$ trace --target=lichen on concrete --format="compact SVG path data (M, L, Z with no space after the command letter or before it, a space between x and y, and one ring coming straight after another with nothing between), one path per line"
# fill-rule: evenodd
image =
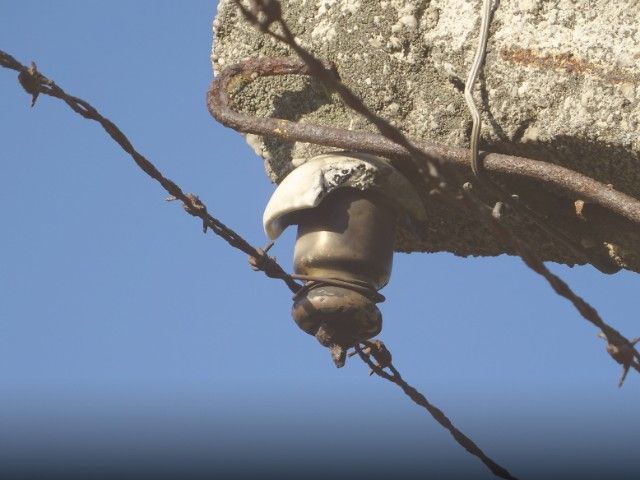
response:
M640 198L640 9L637 0L515 0L499 2L494 8L486 64L474 96L482 111L481 148L563 164ZM409 136L439 144L467 147L471 122L462 93L477 41L481 0L282 0L284 17L300 44L318 56L334 63L344 83L354 90L371 109L385 117ZM245 86L235 97L238 108L257 114L360 130L374 129L362 117L346 108L335 94L307 77L288 76L260 79ZM401 231L398 243L399 250L448 251L463 255L493 255L510 250L496 243L488 233L463 214L439 205L428 205L430 218L418 236ZM242 18L233 0L221 0L214 24L213 66L216 72L239 60L259 56L292 55L286 47L257 31ZM276 183L304 160L327 151L326 147L248 136L249 143L264 161L268 176ZM596 226L592 236L609 249L615 261L630 269L640 270L639 233L604 230ZM571 263L576 259L531 226L518 226L540 244L539 252L544 258Z

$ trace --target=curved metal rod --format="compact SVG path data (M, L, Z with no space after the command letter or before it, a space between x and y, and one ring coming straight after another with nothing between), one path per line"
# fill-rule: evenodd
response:
M353 151L364 152L385 157L411 159L411 155L406 148L393 142L378 134L361 131L353 131L322 125L293 122L285 119L256 117L233 109L232 91L239 85L250 83L260 76L273 76L293 74L314 76L314 72L300 59L288 57L268 57L249 60L229 66L215 78L208 93L208 108L213 117L222 124L241 132L276 137L289 142L305 142ZM527 158L496 153L482 152L483 166L485 172L536 181L549 185L578 200L597 205L622 217L640 227L640 200L610 187L594 179L559 165ZM469 170L468 149L427 144L417 140L412 140L412 145L423 152L425 157L436 163L449 164L463 170Z

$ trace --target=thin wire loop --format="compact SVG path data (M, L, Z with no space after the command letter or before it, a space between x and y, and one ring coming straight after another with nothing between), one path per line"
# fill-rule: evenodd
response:
M341 287L355 291L361 294L376 303L380 303L385 301L385 297L381 294L371 285L365 282L351 279L349 280L337 278L325 277L320 277L298 274L291 274L292 279L301 280L307 282L299 291L294 294L294 299L311 290L326 285Z

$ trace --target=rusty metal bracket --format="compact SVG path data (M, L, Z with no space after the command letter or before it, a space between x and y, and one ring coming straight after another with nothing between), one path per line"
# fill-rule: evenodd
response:
M292 142L305 142L352 151L364 152L385 157L410 159L411 155L405 148L376 133L348 130L322 125L295 122L278 118L261 118L233 109L232 89L239 83L248 83L259 77L296 74L314 76L314 72L300 59L288 57L268 57L249 60L229 66L215 78L208 93L208 108L213 117L222 124L240 132L269 136ZM483 167L488 172L516 178L533 180L551 186L567 195L601 207L635 224L640 226L640 200L628 195L585 175L558 165L527 158L496 153L482 152ZM451 164L462 169L468 169L468 149L433 145L413 139L411 143L435 163Z
M361 131L353 131L322 125L295 122L278 118L261 118L233 109L233 92L240 83L249 83L261 76L298 75L317 76L301 59L289 57L267 57L248 60L228 67L215 78L208 93L208 107L213 117L222 124L240 132L269 136L292 142L306 142L345 150L369 153L393 159L411 159L411 155L406 148L391 141L379 134ZM498 174L515 179L530 180L549 186L569 197L599 206L640 227L640 200L628 195L583 174L555 164L526 158L495 153L481 152L483 168L488 174ZM413 139L412 144L423 152L426 157L436 163L449 164L463 171L469 171L468 149L433 145Z

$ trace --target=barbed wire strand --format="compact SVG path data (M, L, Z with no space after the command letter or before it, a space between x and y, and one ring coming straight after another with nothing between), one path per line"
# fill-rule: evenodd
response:
M136 150L128 139L114 123L100 114L97 110L86 101L68 94L51 80L41 74L33 62L30 68L23 65L6 52L0 50L0 66L18 71L20 83L32 97L32 107L40 93L63 100L71 109L85 118L97 121L122 149L130 155L138 166L148 175L160 183L171 196L170 200L181 200L187 213L202 219L204 230L210 229L227 241L232 246L242 251L250 256L250 263L253 268L264 271L269 277L283 280L292 292L296 292L302 287L277 264L275 260L267 255L270 245L263 249L253 247L238 234L210 215L205 206L196 195L184 193L182 189L171 180L162 175L156 167ZM400 386L417 404L426 408L436 421L449 430L459 444L468 451L477 456L497 475L508 479L512 478L505 469L485 455L474 442L456 428L443 412L434 406L414 388L405 383L398 374L394 382Z
M550 271L523 239L516 236L503 222L499 221L492 215L493 209L489 208L473 193L472 188L463 188L456 193L451 192L451 186L460 185L457 174L446 164L431 156L416 146L397 128L368 108L360 98L351 89L341 82L335 70L321 61L299 44L283 17L280 2L276 0L250 0L251 8L245 7L240 0L233 0L246 20L261 31L291 48L326 86L337 93L347 105L373 123L382 135L406 149L415 157L428 163L430 177L439 182L438 187L449 202L456 203L463 202L499 239L511 245L529 268L543 277L555 292L569 301L584 319L600 329L605 336L609 346L618 347L630 352L635 360L632 365L636 371L640 372L640 355L631 342L618 331L604 322L597 310L571 289L568 284ZM423 174L422 169L414 164L410 170ZM281 33L274 30L271 25L279 27Z
M522 217L529 218L542 230L570 250L572 254L585 263L591 263L603 272L614 273L621 268L612 263L610 257L604 261L592 255L577 241L559 229L545 221L543 216L520 200L514 201L513 197L501 186L492 180L486 173L484 163L480 163L479 146L480 135L482 124L482 118L473 96L473 92L486 57L489 33L492 17L492 0L484 0L480 15L480 28L475 55L468 74L464 90L464 98L472 119L472 128L470 136L470 164L472 172L482 185L494 194L502 203L507 205Z
M535 253L528 243L515 234L510 235L511 238L504 238L504 232L509 229L495 228L502 218L497 209L493 209L489 217L494 226L495 234L513 243L516 249L527 266L545 278L556 293L570 301L585 319L601 330L608 342L610 354L612 348L617 352L621 351L625 352L624 361L620 361L615 355L611 356L619 363L623 363L623 373L619 386L622 386L629 367L633 367L640 373L640 357L634 358L634 346L636 342L628 340L612 327L605 323L595 308L578 295L574 293L566 282L549 270ZM482 173L479 161L479 142L482 119L473 97L473 90L485 59L492 13L492 0L483 0L480 16L480 27L476 52L467 79L464 92L464 97L472 118L472 129L470 143L471 165L472 172L487 186L499 195L503 203L510 208L522 213L521 205L512 201L510 196L498 185ZM535 221L542 228L575 252L579 251L570 240L561 232L548 228L537 213L531 210L527 210L527 216Z
M406 382L393 364L391 354L382 341L378 340L355 343L355 351L364 362L370 367L371 371L380 377L397 385L413 402L427 410L432 417L453 436L456 442L460 445L469 453L479 458L484 465L497 477L512 480L518 480L508 470L497 463L484 453L471 439L458 429L444 413L415 388ZM390 373L384 372L385 368L389 369ZM364 350L360 344L364 344L366 348ZM377 363L373 362L370 357L374 358Z
M606 323L595 308L580 296L575 293L566 282L549 270L527 243L512 235L509 241L514 241L522 259L527 266L545 279L556 293L569 301L573 305L583 318L599 329L605 336L609 346L614 346L629 353L632 367L640 373L640 356L635 348L634 343L626 338L617 330ZM501 227L501 216L492 214L492 209L485 205L487 215L490 219L496 236L501 237L505 229Z
M233 247L247 254L252 267L256 270L261 270L269 277L282 280L292 292L296 292L302 287L273 258L267 255L266 249L257 248L248 243L243 237L214 217L209 213L205 204L194 194L186 193L173 181L166 177L146 158L136 150L130 141L118 127L110 120L99 113L97 109L86 101L68 94L54 82L40 73L33 62L30 67L26 67L9 54L0 49L0 66L20 72L18 78L20 83L27 92L32 95L32 107L38 96L42 94L61 99L75 112L87 119L97 121L109 135L134 161L147 175L158 182L170 195L167 200L177 200L181 201L186 212L202 220L203 231L211 230Z

